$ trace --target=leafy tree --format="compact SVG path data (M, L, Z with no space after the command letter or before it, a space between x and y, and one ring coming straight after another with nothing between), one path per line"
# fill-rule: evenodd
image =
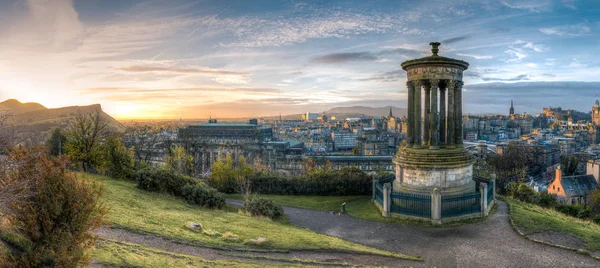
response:
M61 155L65 153L64 149L67 142L67 138L58 127L52 133L51 137L46 141L46 146L50 155L54 156L58 156Z
M172 170L178 173L186 175L191 176L195 173L194 164L194 160L192 156L186 153L184 147L180 146L177 146L173 148L169 148L169 154L167 158L167 167Z
M100 142L103 138L109 122L104 118L99 110L93 111L95 112L85 114L81 113L77 114L75 119L70 122L67 133L68 142L66 148L71 159L71 160L79 163L84 172L88 172L100 167L103 161L103 154L100 146Z
M210 183L217 189L227 189L226 192L239 192L244 194L247 196L250 194L252 185L252 175L254 172L253 167L247 164L243 156L238 159L238 161L234 161L231 155L227 155L226 157L217 159L211 167Z
M133 152L125 147L118 136L114 135L114 136L109 137L104 145L106 155L105 156L106 161L105 162L107 172L108 170L108 175L113 178L122 179L131 178L133 174L134 170Z
M587 200L588 198L587 202L589 205L593 214L600 216L600 188L595 188L597 189L592 190L590 194L588 195Z
M21 160L21 164L13 174L20 180L30 181L31 195L11 205L11 212L8 216L13 224L16 232L30 242L31 247L27 248L11 257L15 267L72 267L85 266L89 261L89 254L85 251L94 246L96 237L89 232L103 225L103 219L107 212L105 205L100 201L103 191L101 187L93 183L87 183L76 178L74 174L67 171L64 159L48 158L46 154L38 151L21 151L13 158Z
M561 160L561 167L563 171L563 173L567 176L573 175L577 172L577 168L579 164L580 160L578 157L571 155L569 156L562 156L560 160Z

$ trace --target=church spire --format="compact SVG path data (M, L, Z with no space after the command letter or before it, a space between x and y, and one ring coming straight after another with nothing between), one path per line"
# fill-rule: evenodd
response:
M510 115L514 115L514 110L513 101L511 98L511 104L509 112Z
M393 117L392 110L392 106L390 106L389 115L390 118Z

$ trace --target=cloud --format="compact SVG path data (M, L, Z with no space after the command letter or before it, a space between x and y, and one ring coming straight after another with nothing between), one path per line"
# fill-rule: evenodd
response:
M549 11L551 7L551 1L547 0L510 0L512 1L504 0L499 2L504 6L512 9L527 10L531 12L538 13L542 12Z
M518 81L529 80L528 75L526 74L522 74L517 76L509 78L490 77L481 77L481 80L486 81Z
M494 57L491 55L483 55L469 54L457 53L458 56L469 57L477 59L491 59Z
M548 35L567 36L583 36L589 34L591 31L590 27L584 24L577 24L573 25L568 25L560 26L545 28L540 28L539 31L543 33Z
M317 8L307 12L297 13L292 16L247 16L236 18L228 18L220 19L212 17L196 23L196 27L201 27L205 30L220 29L227 29L235 38L231 41L223 41L219 45L223 47L258 47L283 46L305 42L311 39L334 38L346 38L373 33L382 34L386 33L416 35L424 34L422 30L408 27L408 23L419 18L411 16L401 16L385 14L374 12L340 9L336 10Z
M225 92L248 93L279 93L282 91L278 89L268 88L237 87L213 86L205 86L201 87L181 88L154 89L144 88L134 88L112 87L86 88L77 90L82 94L93 94L116 93L128 94L129 93L149 93L182 92Z
M381 57L385 56L398 55L406 58L421 55L421 52L412 49L402 48L394 48L392 49L388 49L377 52L358 52L336 53L328 54L316 57L311 60L312 63L317 63L330 64L334 63L357 62L366 62L364 61L372 62L376 61L381 62L385 62L390 60Z
M380 74L367 78L360 79L356 79L359 81L367 81L388 82L394 82L398 81L402 78L406 78L406 71L405 71L401 69L400 70L396 70L384 72Z
M369 52L352 52L348 53L335 53L321 56L313 58L310 62L319 63L324 63L328 64L333 63L340 63L358 61L377 61L378 57Z
M467 39L471 37L468 35L464 36L462 36L451 38L441 41L442 44L451 44L453 43L462 41Z
M227 71L214 69L193 67L168 67L156 66L136 65L131 66L118 68L118 70L135 73L155 72L164 73L194 74L212 76L247 76L250 74L243 72Z

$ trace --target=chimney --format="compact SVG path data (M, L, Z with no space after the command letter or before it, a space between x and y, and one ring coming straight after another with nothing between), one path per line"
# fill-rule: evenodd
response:
M555 180L556 180L560 181L562 178L562 170L560 165L559 165L556 170Z

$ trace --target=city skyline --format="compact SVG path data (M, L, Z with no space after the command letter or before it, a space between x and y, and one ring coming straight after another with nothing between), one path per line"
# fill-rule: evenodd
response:
M9 22L0 27L0 100L15 98L23 102L38 102L50 108L64 106L100 103L107 112L117 118L174 118L245 117L325 111L333 107L358 105L374 107L389 106L403 107L406 100L406 73L400 67L400 62L429 55L429 41L441 41L440 55L469 61L470 67L465 73L465 113L507 113L513 98L516 113L536 113L549 106L588 111L598 96L600 66L594 53L599 48L600 6L580 1L479 1L379 2L367 4L359 1L320 2L310 1L261 1L250 7L245 1L10 1L0 1L0 15Z

